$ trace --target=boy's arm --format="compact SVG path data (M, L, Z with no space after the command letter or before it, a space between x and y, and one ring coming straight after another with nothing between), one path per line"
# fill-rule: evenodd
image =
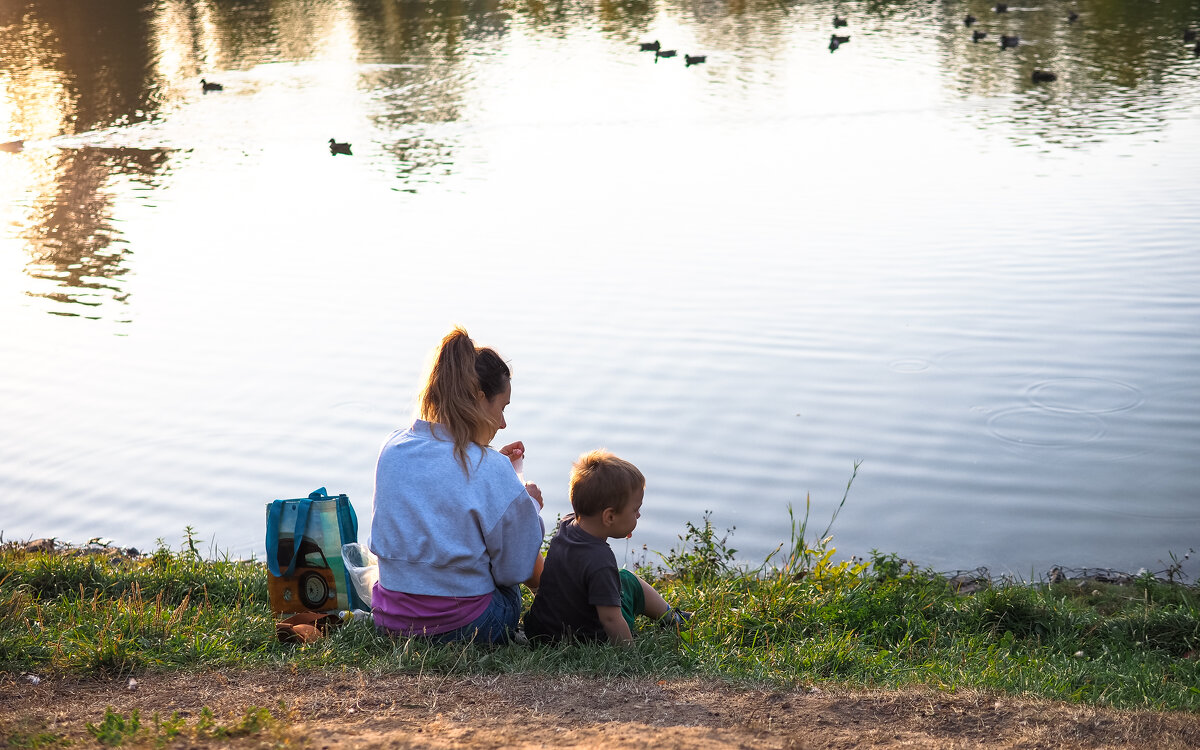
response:
M544 566L544 557L540 552L536 557L533 574L524 584L529 588L536 591L539 587L540 581Z
M611 643L619 645L627 645L633 643L633 637L628 625L622 615L620 606L601 606L597 605L596 608L599 619Z

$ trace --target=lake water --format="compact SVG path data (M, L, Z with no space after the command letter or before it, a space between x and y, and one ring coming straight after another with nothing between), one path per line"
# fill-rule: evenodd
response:
M0 528L4 538L110 539L124 545L178 544L187 525L214 550L261 555L264 503L323 487L350 495L367 529L376 452L387 432L408 421L428 352L456 322L511 361L515 388L502 441L525 441L527 475L547 493L546 519L567 511L566 476L576 455L601 445L637 463L649 478L642 521L618 558L668 550L707 509L744 561L758 562L789 536L788 505L823 529L862 461L832 533L841 557L887 551L942 570L978 567L1036 579L1054 564L1160 570L1200 540L1200 59L1182 33L1200 22L1200 2L1054 2L995 13L986 2L609 1L544 3L363 0L14 2L0 4L0 142L24 139L23 151L0 151ZM831 52L834 14L846 17L850 41ZM679 56L660 59L637 44L657 39ZM330 155L329 138L352 143L353 156ZM1033 69L1054 71L1057 81L1033 84ZM1019 35L1016 49L1001 49L1000 34ZM202 77L224 89L202 94Z

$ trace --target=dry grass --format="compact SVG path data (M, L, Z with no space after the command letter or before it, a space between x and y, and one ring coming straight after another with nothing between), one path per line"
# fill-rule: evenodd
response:
M505 747L704 748L731 747L828 749L839 748L1194 748L1200 745L1200 716L1188 713L1127 711L967 692L949 693L927 690L865 692L830 688L765 690L697 680L609 679L516 675L456 677L441 675L373 675L361 672L307 673L279 670L227 674L145 675L131 691L125 681L68 678L45 680L36 685L12 674L0 678L0 746L94 745L86 724L100 724L107 708L128 717L136 708L145 727L155 713L164 718L176 713L192 727L206 708L224 726L233 726L252 707L270 709L274 720L248 736L223 740L188 730L167 744L173 747L351 747L496 748ZM127 746L153 746L157 738L148 730L126 742Z

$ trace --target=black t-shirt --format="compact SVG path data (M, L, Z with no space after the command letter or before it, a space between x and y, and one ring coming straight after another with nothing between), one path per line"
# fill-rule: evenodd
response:
M538 590L530 610L525 619L525 632L530 639L557 640L572 636L579 639L606 641L607 637L596 611L597 606L621 606L620 580L615 556L605 540L590 535L574 523L574 513L563 518L549 546Z

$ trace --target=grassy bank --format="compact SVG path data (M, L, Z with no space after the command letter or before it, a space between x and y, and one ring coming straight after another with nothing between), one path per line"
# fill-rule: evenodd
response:
M696 613L688 629L679 634L647 626L629 651L582 645L549 648L442 646L378 635L371 627L350 622L320 641L302 647L278 643L267 602L265 570L260 563L202 559L190 534L179 552L162 546L152 554L28 552L11 543L0 550L0 669L11 674L129 676L158 671L281 667L296 670L359 668L374 672L598 674L608 676L701 676L785 684L833 682L864 687L934 686L947 691L970 688L1119 707L1200 710L1200 589L1146 575L1121 585L1088 580L982 586L968 595L954 582L884 554L867 561L836 561L827 537L808 543L804 523L793 523L792 540L756 570L735 566L725 539L707 521L687 527L679 546L642 571L675 603Z

